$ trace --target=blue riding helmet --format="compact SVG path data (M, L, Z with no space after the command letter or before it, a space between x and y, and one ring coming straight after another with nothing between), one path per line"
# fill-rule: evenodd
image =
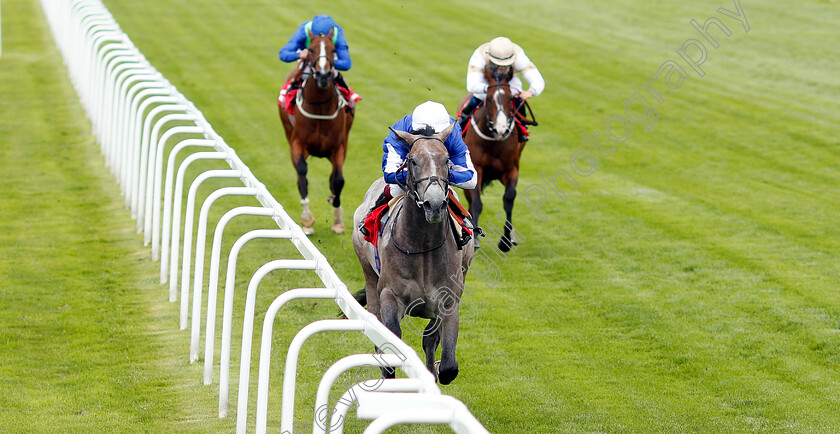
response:
M327 35L336 25L334 21L330 16L326 15L318 15L312 18L311 32L316 35L322 34Z

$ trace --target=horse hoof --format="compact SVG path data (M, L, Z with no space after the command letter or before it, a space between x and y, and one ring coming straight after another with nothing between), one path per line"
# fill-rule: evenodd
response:
M510 237L510 238L503 236L498 243L498 247L501 252L506 252L510 251L513 247L519 244L514 236Z
M332 227L333 232L337 234L343 234L345 230L345 226L344 226L342 217L343 215L343 207L339 206L339 207L334 208L334 214L335 218L334 223Z
M502 252L507 252L511 250L511 246L502 239L502 240L499 241L498 246L499 250Z
M441 373L439 370L440 361L435 362L435 366L436 374L438 381L443 385L447 385L451 383L457 376L459 372L457 366L453 369L449 370L445 370Z
M304 234L306 235L310 235L314 234L314 228L311 226L309 226L303 225L302 228Z

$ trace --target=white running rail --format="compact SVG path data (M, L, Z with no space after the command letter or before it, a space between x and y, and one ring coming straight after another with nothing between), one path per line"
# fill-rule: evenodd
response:
M348 318L314 321L300 330L289 346L283 380L280 428L282 433L298 433L301 423L294 420L294 408L298 354L306 339L314 334L331 331L359 331L384 353L356 355L339 360L324 375L314 413L302 423L316 432L343 432L344 420L349 404L358 404L357 418L374 420L364 432L380 432L395 424L412 423L448 424L457 433L484 433L488 432L459 400L442 394L433 377L415 351L377 321L375 317L358 304L326 260L283 208L193 105L150 64L121 29L100 0L41 0L52 33L98 140L107 165L111 169L146 245L151 245L153 259L161 262L161 283L170 283L170 301L177 301L180 282L180 328L188 328L190 295L193 301L190 342L183 355L194 363L199 357L202 295L209 208L221 195L253 196L256 205L230 209L218 223L213 237L207 295L207 312L216 312L222 234L227 223L238 215L251 215L272 220L279 228L254 230L241 236L230 251L223 298L219 401L219 416L226 417L229 405L230 352L236 261L241 247L250 240L260 238L291 242L302 258L280 258L263 265L251 278L246 295L238 387L236 433L246 432L256 294L260 281L274 270L314 270L324 287L292 289L279 294L268 310L263 324L259 363L255 432L262 433L267 429L268 409L269 365L274 318L283 305L293 299L332 299ZM348 386L341 401L330 407L325 398L340 372L358 366L374 369L386 366L399 367L408 379L380 380L377 387L363 387L370 381ZM204 199L198 218L198 237L193 250L192 238L198 187L205 179L226 178L236 186L221 187ZM207 318L203 384L212 384L216 318ZM186 167L197 160L214 161L224 167L204 172L191 181L181 232L183 191L187 182ZM175 154L188 148L201 150L190 154L175 169ZM171 148L169 139L178 140Z

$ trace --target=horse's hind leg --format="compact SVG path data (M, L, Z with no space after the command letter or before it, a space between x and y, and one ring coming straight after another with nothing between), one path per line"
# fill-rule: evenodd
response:
M438 317L430 321L423 333L422 345L426 356L426 366L435 376L437 379L437 371L434 366L436 361L435 355L440 341L440 327L441 321Z
M438 370L437 376L440 383L445 385L450 383L457 377L459 370L455 355L459 328L459 314L457 308L452 312L443 314L440 333L442 341L442 351L440 364Z
M513 175L508 177L507 182L505 182L506 188L503 198L503 205L506 215L506 219L504 227L504 233L498 244L499 250L503 252L507 252L511 250L511 248L517 244L516 239L512 235L513 226L512 225L512 213L514 202L516 195L516 187L518 180L518 171L514 171Z

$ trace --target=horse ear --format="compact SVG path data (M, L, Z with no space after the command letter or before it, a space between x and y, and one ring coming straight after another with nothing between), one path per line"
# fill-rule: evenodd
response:
M452 132L454 130L455 122L453 122L440 133L439 132L440 140L445 141Z
M311 30L307 30L308 37L310 41L314 40L316 36Z
M411 144L413 140L412 141L413 136L411 133L402 131L396 130L391 127L389 127L390 131L394 133L398 138L407 144Z
M333 40L335 29L334 27L330 29L330 31L327 36L330 40Z

